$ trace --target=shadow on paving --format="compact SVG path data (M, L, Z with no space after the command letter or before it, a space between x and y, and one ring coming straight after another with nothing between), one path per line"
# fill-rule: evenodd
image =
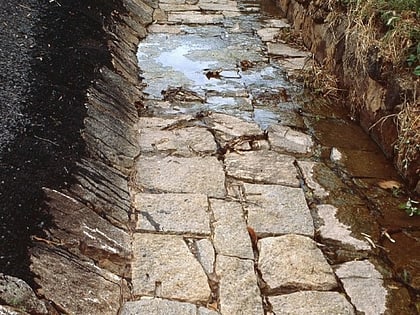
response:
M54 1L39 1L40 19L35 28L36 47L32 50L31 85L28 101L24 106L23 112L30 122L26 127L6 149L1 157L0 188L0 273L16 276L33 283L29 268L29 258L28 251L31 241L31 235L41 234L41 229L48 224L48 217L42 210L43 198L42 187L60 189L71 184L71 174L76 161L80 159L84 151L84 145L80 133L86 113L84 104L86 89L95 78L100 66L110 64L110 56L106 46L106 39L103 27L106 22L105 17L111 16L111 11L117 7L118 0L60 0L59 4Z

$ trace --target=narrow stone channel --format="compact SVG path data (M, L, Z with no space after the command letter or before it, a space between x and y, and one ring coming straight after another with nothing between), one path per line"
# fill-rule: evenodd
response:
M43 187L50 222L42 235L33 236L30 260L37 290L20 307L30 314L189 314L193 315L368 314L415 314L413 303L418 282L415 253L407 261L413 268L403 266L412 278L410 282L401 280L392 265L396 260L394 247L405 243L400 238L413 236L404 212L390 213L387 220L381 210L401 201L376 184L382 180L399 180L398 175L369 138L340 108L310 97L298 81L299 70L311 62L311 53L285 44L278 35L288 31L288 22L272 12L276 11L272 1L240 0L162 0L158 1L116 0L115 9L103 26L109 39L110 63L99 68L86 99L87 114L81 136L86 145L86 155L74 166L73 181L63 188ZM14 297L0 295L11 308L0 309L14 315ZM0 283L10 281L24 287L19 281L2 276Z
M190 3L161 1L155 15L155 23L148 28L149 34L138 46L138 59L144 81L145 100L138 126L140 151L131 193L138 217L134 234L132 276L134 300L125 304L122 313L174 314L353 314L358 311L367 314L383 314L387 309L387 292L382 274L368 258L374 244L372 233L376 230L363 217L356 220L363 228L352 230L337 219L338 204L330 199L342 198L351 203L356 202L359 214L363 216L363 201L347 196L345 185L327 166L320 162L316 136L322 140L322 128L307 129L315 124L308 116L318 116L303 105L302 86L287 79L311 58L308 53L286 45L275 36L289 26L285 20L262 14L259 2L201 1ZM334 183L324 189L314 174L315 169ZM327 252L336 250L334 259L323 254L320 248ZM315 235L322 241L322 245L315 242ZM318 205L310 205L316 198ZM354 209L346 213L354 216Z

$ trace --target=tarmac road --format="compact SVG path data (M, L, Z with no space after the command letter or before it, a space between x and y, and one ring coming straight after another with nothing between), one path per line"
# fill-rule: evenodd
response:
M85 115L85 101L86 89L95 77L95 71L109 60L103 28L103 17L111 14L101 14L112 9L114 5L113 1L83 0L62 0L58 1L22 0L20 1L0 1L0 261L0 272L19 277L31 283L32 279L29 269L28 253L31 235L38 234L48 223L48 219L42 210L44 200L43 187L63 188L70 184L70 176L76 161L80 159L85 148L80 133Z

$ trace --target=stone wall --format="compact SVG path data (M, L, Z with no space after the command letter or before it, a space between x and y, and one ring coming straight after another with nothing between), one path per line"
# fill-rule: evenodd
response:
M401 175L407 180L410 187L414 187L419 181L420 157L418 151L411 158L407 166L395 153L394 146L398 138L397 126L395 120L405 96L414 97L413 85L405 87L401 80L394 75L392 64L387 64L379 57L377 47L366 42L361 43L361 38L354 29L349 17L343 8L331 8L329 1L291 0L276 0L278 5L293 24L295 30L299 32L303 39L304 45L311 50L317 63L321 64L327 71L334 74L337 78L338 88L342 89L346 104L363 127L379 145L388 158L393 158L396 166ZM361 59L359 50L361 46L368 47L366 57ZM373 126L377 121L381 122Z
M86 5L91 21L103 21L96 24L98 29L105 31L105 48L110 55L110 62L101 66L97 71L96 78L85 92L87 96L85 106L87 110L81 135L85 143L85 153L76 166L73 175L74 183L65 189L44 188L47 210L51 217L51 223L46 229L46 237L34 237L35 243L31 251L31 270L34 274L39 296L50 303L48 314L55 314L54 309L67 314L118 314L121 304L130 296L131 234L133 216L129 191L134 161L139 152L134 126L138 119L138 108L142 102L142 86L140 82L136 55L138 43L146 34L146 26L151 23L154 5L153 1L123 0L105 4ZM114 6L109 16L102 9L105 6Z

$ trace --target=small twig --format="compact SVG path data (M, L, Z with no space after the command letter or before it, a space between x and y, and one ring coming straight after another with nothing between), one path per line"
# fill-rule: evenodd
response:
M56 0L49 0L50 3L54 2L59 6L61 6L61 4Z
M36 11L28 6L20 4L17 5L19 6L30 11Z
M35 135L34 134L34 138L47 142L56 146L59 147L59 143L58 145L57 143L45 138L39 137Z

